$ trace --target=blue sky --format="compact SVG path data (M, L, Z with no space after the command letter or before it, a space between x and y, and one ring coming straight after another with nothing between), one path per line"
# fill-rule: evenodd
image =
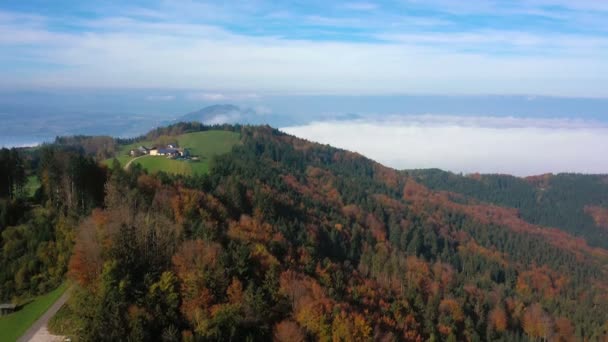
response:
M595 0L458 1L446 0L346 1L173 1L23 1L4 0L0 5L0 88L9 89L201 89L213 94L236 94L295 95L299 94L348 95L432 94L449 95L513 94L608 98L608 6L608 2Z

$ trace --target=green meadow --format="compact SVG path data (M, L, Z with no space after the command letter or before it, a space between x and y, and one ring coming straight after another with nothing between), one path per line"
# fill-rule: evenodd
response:
M240 140L240 134L234 132L217 130L189 133L177 136L177 139L180 147L189 149L191 155L200 157L198 161L190 160L177 160L169 159L163 156L143 156L133 161L133 164L139 164L145 169L152 173L161 171L169 173L185 175L203 174L208 172L210 160L213 156L228 153ZM129 151L143 145L149 147L154 145L154 141L144 141L122 146L117 154L116 158L120 163L123 166L133 159L129 154ZM112 160L106 160L106 163L111 166Z
M25 185L25 193L26 193L28 197L33 197L38 189L40 188L41 184L40 180L37 175L32 175L27 178L27 181Z
M60 296L64 293L67 288L67 284L63 284L56 289L44 295L35 298L30 302L25 305L17 312L4 316L0 317L0 342L9 341L15 341L25 333L27 329L51 307L54 302L58 300Z
M163 171L169 173L176 174L189 175L193 173L191 168L190 162L174 160L161 156L144 156L132 162L135 164L139 164L150 173L154 173L159 171Z

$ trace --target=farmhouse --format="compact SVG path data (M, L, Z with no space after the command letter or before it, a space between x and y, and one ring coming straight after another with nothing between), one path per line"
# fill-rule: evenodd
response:
M149 149L144 146L141 146L136 149L134 149L130 151L130 155L134 157L137 156L146 155L150 153L150 149Z
M180 148L174 145L170 144L165 147L153 147L149 149L142 146L139 149L131 151L131 156L139 156L143 155L158 156L164 156L168 158L190 159L191 158L189 149L185 148Z
M180 156L182 152L178 149L174 148L163 148L157 150L157 155L164 156Z
M189 152L185 149L184 149L172 147L168 147L174 145L170 145L164 148L157 148L155 147L149 150L149 155L154 156L180 157L187 156Z

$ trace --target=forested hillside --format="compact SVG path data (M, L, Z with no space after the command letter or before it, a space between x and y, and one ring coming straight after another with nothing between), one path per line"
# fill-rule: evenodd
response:
M557 227L577 236L585 238L588 244L608 248L608 175L591 175L569 174L545 175L525 178L521 178L505 175L475 175L463 176L435 169L433 170L418 170L406 172L418 181L431 189L455 192L485 202L517 209L522 218L530 223L545 226Z
M85 155L84 149L53 145L30 150L4 149L0 151L0 302L29 297L47 292L56 287L64 280L75 237L76 228L81 218L89 214L93 207L101 207L104 202L104 185L106 178L106 170L98 165L94 159ZM27 179L40 179L41 186L32 194L26 193Z
M578 233L570 223L551 217L550 202L563 209L562 198L577 198L584 190L552 182L548 187L536 180L507 179L515 184L506 192L496 191L490 186L478 186L475 179L441 181L421 173L399 173L356 154L294 138L268 127L225 127L240 132L242 141L230 153L213 158L208 175L188 177L161 173L150 174L136 166L127 171L118 166L107 169L94 163L90 153L78 152L57 145L41 150L37 169L43 183L36 201L21 217L2 226L2 295L5 299L28 291L41 292L66 270L73 285L72 297L55 322L62 332L83 341L148 340L273 340L282 341L331 340L339 341L396 340L414 341L547 340L555 341L602 340L608 337L608 252L568 233ZM602 221L603 197L590 185L586 213L592 224ZM532 202L549 204L533 210L544 213L535 221L523 212ZM187 125L177 130L181 133L195 128ZM168 135L174 127L156 131ZM506 194L522 192L518 199ZM41 237L31 240L27 234Z

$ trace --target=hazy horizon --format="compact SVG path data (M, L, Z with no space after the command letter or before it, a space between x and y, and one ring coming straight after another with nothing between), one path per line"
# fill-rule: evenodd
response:
M580 173L607 173L608 163L597 157L608 151L608 120L596 109L602 100L487 96L474 97L406 96L388 97L281 97L240 100L226 98L224 103L234 102L246 111L208 118L207 123L234 123L267 124L302 138L357 152L396 169L439 168L458 173L498 173L528 176L549 173L575 172ZM147 98L129 102L124 99L115 99L117 108L124 104L131 113L117 111L105 96L103 101L98 103L79 98L80 103L73 103L65 109L40 108L34 112L50 114L34 116L19 112L11 122L0 129L3 139L0 144L15 146L27 146L51 140L55 137L46 133L55 128L55 135L109 135L119 137L135 137L155 127L176 122L185 112L219 103L212 100L180 102L177 98ZM587 104L586 114L568 115L568 107L584 108ZM145 107L148 101L161 101L162 106L154 107L157 112ZM519 115L509 115L503 103L510 104L509 108L518 108ZM18 129L22 130L11 145L9 139ZM443 113L445 105L450 107L453 114L430 114ZM42 125L24 124L28 121L40 121ZM291 110L294 103L298 104L296 110ZM71 101L56 101L63 105ZM405 108L406 112L400 112L397 108ZM41 103L42 108L49 103ZM88 120L78 120L86 116Z
M438 167L458 172L484 171L523 174L553 172L608 172L608 167L599 156L608 154L608 112L608 5L599 1L531 0L508 2L494 0L459 2L441 0L301 2L262 1L220 4L212 1L80 2L69 0L54 3L11 1L0 4L0 120L0 146L18 146L52 140L55 136L79 134L132 137L179 119L184 114L215 104L234 104L250 110L246 116L241 113L214 118L213 122L268 124L312 140L353 150L397 168ZM404 145L417 145L422 154L393 150Z

